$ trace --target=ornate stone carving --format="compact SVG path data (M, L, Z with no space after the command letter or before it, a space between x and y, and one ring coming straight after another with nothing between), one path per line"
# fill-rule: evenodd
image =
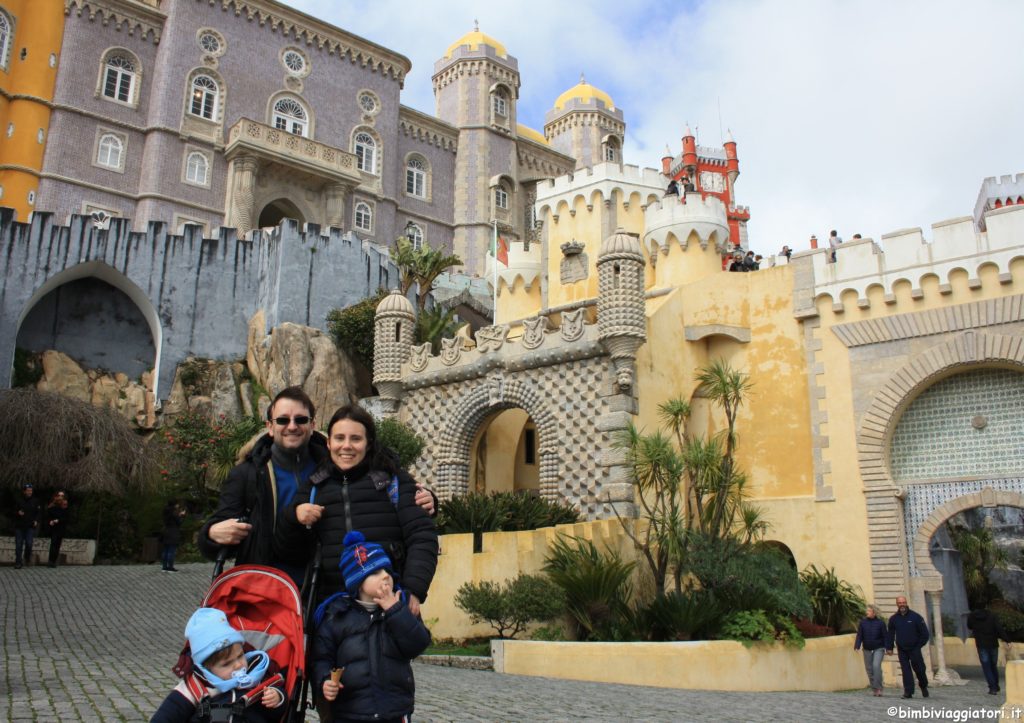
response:
M480 352L485 353L499 350L504 343L509 331L509 325L495 325L493 326L483 327L476 332L476 337L477 347Z
M431 354L431 346L430 341L413 347L411 351L410 360L411 369L415 372L421 372L426 368Z
M547 315L524 320L525 330L522 339L522 344L525 348L530 350L538 348L543 342L547 331L550 325Z
M447 366L451 366L457 363L460 359L462 348L462 339L458 337L453 338L442 338L442 348L440 356L443 364Z
M497 370L487 375L487 382L488 402L489 406L495 406L501 404L504 400L504 392L505 380L503 370Z
M582 337L584 330L584 309L580 308L573 311L567 311L562 314L561 335L565 341L574 341Z

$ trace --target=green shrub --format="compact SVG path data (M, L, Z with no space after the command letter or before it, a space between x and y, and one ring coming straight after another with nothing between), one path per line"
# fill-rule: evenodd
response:
M680 594L674 592L661 596L657 596L647 605L638 608L634 617L637 636L643 639L659 641L705 639L711 631L717 629L723 616L723 612L713 595L703 590L697 590Z
M565 595L566 606L574 625L577 640L627 640L632 630L629 602L632 595L631 579L636 563L623 561L614 551L600 552L592 541L581 538L558 535L545 562L544 570Z
M990 608L997 618L1003 630L1009 639L1014 642L1024 642L1024 614L1005 601L994 601L990 606Z
M859 619L864 615L866 604L859 588L846 581L840 579L834 574L834 569L820 570L813 563L800 574L800 579L807 591L812 608L812 619L814 623L830 627L838 632L854 629Z
M376 423L377 437L381 444L390 449L398 455L400 465L404 468L410 468L420 456L425 448L425 441L408 426L393 417L387 417Z
M532 530L564 524L573 524L581 520L578 509L570 503L562 500L553 501L534 495L511 492L505 493L508 503L508 518L503 530L510 531Z
M375 295L343 309L332 309L327 316L327 328L337 347L350 354L368 369L373 369L373 351L376 307L389 291L382 289Z
M558 624L550 624L541 626L534 630L530 637L530 640L554 642L566 640L565 632L563 626Z
M43 377L43 370L40 356L17 346L15 352L11 388L32 387Z
M522 574L513 580L506 581L503 585L488 581L477 583L465 583L459 589L455 597L456 606L468 613L473 623L486 622L495 630L499 638L515 638L530 622L551 620L563 612L565 608L561 590L547 579L541 576Z
M560 501L552 501L532 495L515 492L497 492L492 494L474 493L452 498L441 503L438 518L438 526L440 534L469 533L480 534L484 532L529 530L576 522L580 519L578 510L570 504Z
M732 612L723 619L720 631L721 638L739 641L748 647L756 642L766 642L781 641L789 647L804 648L805 639L789 617L770 613L760 609Z

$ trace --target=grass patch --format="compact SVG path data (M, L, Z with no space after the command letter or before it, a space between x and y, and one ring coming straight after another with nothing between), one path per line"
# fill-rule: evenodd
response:
M473 638L465 640L435 640L423 654L427 655L444 655L490 657L490 638Z

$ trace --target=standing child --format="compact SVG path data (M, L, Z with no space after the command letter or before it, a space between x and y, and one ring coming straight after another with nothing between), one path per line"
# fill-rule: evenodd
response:
M316 613L317 630L312 652L312 682L322 691L324 699L329 702L333 721L337 723L350 720L403 721L413 712L415 689L411 660L424 651L430 642L430 634L421 621L411 612L405 595L396 588L391 560L380 545L366 542L362 533L353 530L344 537L345 548L339 566L344 578L345 590L325 600Z
M270 668L276 668L265 651L251 650L245 653L243 635L229 624L224 613L214 608L200 608L190 617L185 632L195 670L186 676L165 699L149 723L187 723L191 721L250 721L268 723L280 720L286 709L281 677Z

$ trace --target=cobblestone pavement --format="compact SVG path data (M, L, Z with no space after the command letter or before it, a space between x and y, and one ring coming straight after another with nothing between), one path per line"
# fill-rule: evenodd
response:
M0 594L4 602L0 635L4 661L0 673L0 719L10 721L146 721L176 681L170 671L182 644L184 624L209 583L212 564L182 565L179 574L164 574L155 566L24 568L0 567ZM1004 702L1003 696L988 696L979 669L961 671L969 682L963 687L934 687L931 699L900 700L896 689L887 689L885 699L875 699L862 690L834 693L719 693L591 683L516 676L422 665L417 667L417 721L569 721L594 720L695 721L878 721L906 719L908 710L928 707L933 720L942 708L950 719L966 720L967 711L992 710Z

